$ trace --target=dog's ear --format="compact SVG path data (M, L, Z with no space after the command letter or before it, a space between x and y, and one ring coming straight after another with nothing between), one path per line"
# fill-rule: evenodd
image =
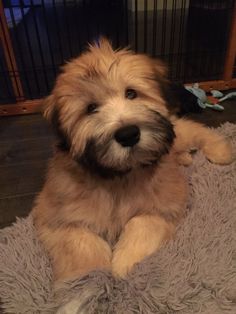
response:
M160 79L162 79L167 80L168 72L168 68L166 64L162 61L158 59L153 59L153 66L157 80Z
M178 100L172 87L173 87L171 82L168 78L168 68L166 64L162 61L158 59L154 59L153 61L153 65L155 73L155 79L157 80L161 90L162 96L164 99L166 103L167 109L169 110L170 114L174 114L175 115L179 113L179 109L180 105Z
M156 80L157 80L161 88L162 95L166 102L167 107L170 113L178 116L182 116L186 113L191 112L201 112L199 108L196 104L196 100L194 100L195 96L191 95L188 95L188 91L185 89L183 84L174 83L168 79L168 68L166 64L162 61L155 58L153 61Z
M43 115L46 119L47 120L52 123L53 117L55 110L56 106L55 105L55 99L53 94L52 94L48 96L44 99L43 108Z
M64 151L68 151L70 148L70 142L68 137L64 131L63 131L60 120L60 111L58 107L56 104L55 98L53 94L52 94L45 98L44 103L44 109L43 114L45 118L49 121L58 139L57 147L61 150Z
M59 108L57 108L56 104L55 97L52 93L51 95L47 96L44 101L44 106L43 115L46 119L52 126L54 130L58 133L58 128L60 124L59 118L60 120L59 113Z

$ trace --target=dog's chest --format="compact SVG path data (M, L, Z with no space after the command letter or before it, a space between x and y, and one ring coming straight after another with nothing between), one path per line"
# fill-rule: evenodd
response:
M108 240L108 241L113 243L120 234L126 223L133 217L139 214L143 214L152 212L155 210L157 202L157 196L155 190L150 185L150 184L145 187L138 184L134 184L131 186L120 186L117 188L107 190L99 188L91 193L90 198L88 201L88 208L91 208L90 215L85 218L89 220L89 224L92 225L96 232Z

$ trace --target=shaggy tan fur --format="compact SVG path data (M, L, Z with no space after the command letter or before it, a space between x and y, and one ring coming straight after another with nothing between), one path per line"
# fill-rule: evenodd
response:
M172 237L177 223L181 220L186 205L188 193L187 183L179 168L179 163L187 165L193 161L190 152L191 148L201 149L210 161L221 164L230 163L232 157L231 146L223 137L195 122L176 118L169 113L162 89L167 80L165 67L158 61L143 55L135 54L126 49L114 51L109 43L103 39L100 43L100 47L90 46L89 50L65 66L63 73L59 76L52 93L46 100L45 117L53 122L63 143L50 163L46 182L33 210L34 221L40 238L52 259L55 281L69 279L81 276L94 269L109 269L117 276L124 277L133 265L162 246L164 242ZM136 125L140 130L140 140L134 147L122 147L114 138L114 134L121 126ZM132 96L127 94L131 90Z

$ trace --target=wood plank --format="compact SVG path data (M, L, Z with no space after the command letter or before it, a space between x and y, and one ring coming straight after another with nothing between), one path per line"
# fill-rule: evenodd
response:
M1 167L0 168L0 199L6 198L23 194L27 194L34 193L40 191L43 185L46 172L47 163L46 159L38 162L28 162L23 164Z
M8 124L10 120L13 123L18 124L25 123L23 124L31 123L33 121L45 121L45 120L41 114L37 113L38 114L26 115L20 116L2 117L0 118L3 123L5 122L3 121L9 121L7 122Z
M0 105L0 116L4 116L21 115L36 113L38 113L42 111L43 109L43 100L41 99L37 99L35 100L30 100L18 102L15 104L8 104Z
M0 199L0 228L2 228L9 225L15 221L17 216L18 217L26 217L32 209L34 200L37 194L30 194L26 195L23 195L15 197L3 199Z
M28 100L20 102L17 102L17 104L10 104L0 105L0 117L2 116L6 116L24 115L29 114L42 113L43 107L43 99L37 99L35 100ZM209 91L213 89L222 90L226 90L236 88L236 79L231 76L227 75L224 74L224 79L222 80L208 81L199 82L200 88L204 89L205 91ZM195 83L186 83L186 86L194 84ZM233 63L232 67L232 71L231 75L233 72ZM235 44L236 46L236 42L235 40Z
M15 165L20 163L24 163L34 161L47 160L52 156L53 148L53 138L42 137L34 139L16 140L12 139L11 140L1 143L0 158L0 167L11 165Z
M53 133L50 126L42 116L38 114L30 115L10 117L4 117L0 118L0 143L3 141L9 141L9 139L19 140L22 139L33 139L41 137L46 137L51 138L53 137Z
M236 88L236 78L233 79L228 81L221 80L211 81L200 82L198 86L206 91L209 91L213 89L220 90L225 90L232 89ZM190 86L194 84L195 83L187 83L184 85L189 86Z

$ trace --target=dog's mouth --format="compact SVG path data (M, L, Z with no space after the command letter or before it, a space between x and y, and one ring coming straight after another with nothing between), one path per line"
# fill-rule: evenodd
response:
M96 144L91 140L86 147L84 154L77 159L77 160L92 176L96 175L102 178L107 179L113 179L117 177L121 178L129 174L132 170L140 168L141 169L145 169L157 166L161 161L161 157L168 153L168 150L164 150L155 154L154 156L153 152L146 152L146 158L139 160L135 159L136 152L135 151L135 147L129 148L129 156L128 160L125 160L123 166L122 164L111 166L105 164L104 160L99 159L99 158L96 154Z
M103 178L110 179L117 177L123 177L125 176L135 169L144 169L158 166L164 155L168 154L175 137L172 124L167 119L158 117L158 123L148 123L140 128L140 134L138 134L137 129L133 128L132 133L136 132L139 137L138 141L133 134L134 139L122 139L120 137L118 142L113 136L101 143L95 138L89 140L83 153L77 160L91 175L97 175Z
M97 175L103 178L107 179L111 179L117 177L121 177L129 173L132 169L131 167L124 168L122 169L118 169L118 167L107 166L100 161L97 155L98 148L94 140L90 140L87 144L84 153L77 160L83 167L91 173L91 175Z

